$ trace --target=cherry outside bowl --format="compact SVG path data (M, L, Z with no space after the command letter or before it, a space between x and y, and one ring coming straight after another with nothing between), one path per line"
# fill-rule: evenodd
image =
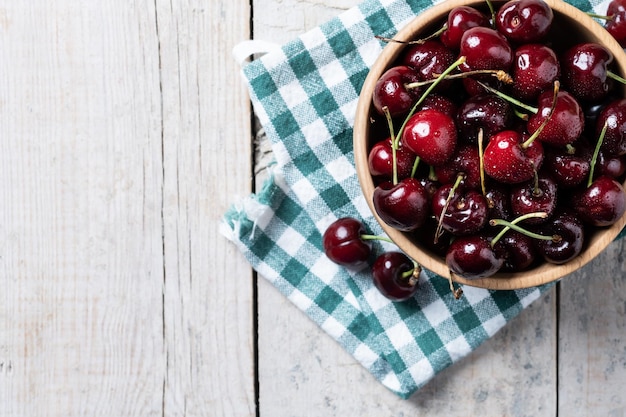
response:
M389 42L385 47L371 68L362 88L356 112L353 139L356 169L361 188L372 212L385 232L399 248L425 268L447 278L450 272L443 258L431 252L404 233L385 224L376 214L373 204L374 181L369 171L368 162L368 151L373 144L370 138L371 117L375 112L372 105L372 94L376 81L382 74L399 56L405 46L396 42ZM498 273L489 277L470 280L454 274L452 278L456 282L473 286L491 289L518 289L531 287L553 282L577 270L592 260L614 240L626 223L626 214L609 228L597 230L588 241L585 250L577 257L564 265L557 265L545 263L535 268L523 272L507 273ZM614 55L614 71L623 76L626 72L626 55L621 47L601 25L585 13L561 0L544 0L554 11L554 19L563 29L556 32L564 35L564 40L571 44L574 39L579 42L587 41L601 43ZM465 5L484 8L485 0L446 0L424 11L396 34L393 39L405 41L420 38L435 31L445 19L450 10L458 6ZM493 1L496 7L504 2ZM626 87L623 94L626 98ZM557 43L559 39L551 39Z

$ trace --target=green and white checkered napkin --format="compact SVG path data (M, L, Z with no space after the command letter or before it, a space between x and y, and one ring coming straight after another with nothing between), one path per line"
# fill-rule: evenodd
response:
M322 233L331 222L343 216L360 218L374 235L382 233L361 193L354 166L352 143L352 129L359 92L370 67L384 46L374 35L391 37L411 19L433 3L428 0L368 0L244 67L243 72L248 84L254 109L270 140L276 161L271 178L261 192L235 204L225 215L223 231L240 249L254 268L350 353L386 387L405 399L442 370L465 356L495 333L527 306L540 297L547 287L513 291L494 291L465 287L463 298L455 300L447 280L427 271L420 278L421 289L412 300L402 303L389 302L374 288L367 270L353 274L327 260L322 249ZM583 10L591 10L591 4L585 2L575 4ZM376 250L390 249L386 243L377 243Z

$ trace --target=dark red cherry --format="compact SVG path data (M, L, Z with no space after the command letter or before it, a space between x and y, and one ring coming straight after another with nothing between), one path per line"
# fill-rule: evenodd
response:
M470 28L478 26L489 27L489 20L485 14L474 8L469 6L459 6L452 9L447 16L446 30L440 35L441 42L447 47L454 50L458 50L460 46L462 36Z
M442 184L449 184L454 183L459 174L464 174L463 183L466 188L477 189L480 187L480 158L478 149L475 145L464 144L459 146L448 163L435 167L435 173L438 181Z
M626 172L626 155L606 155L603 151L599 151L595 169L595 174L599 176L604 175L611 177L615 179L621 178Z
M502 33L509 39L514 42L521 44L538 42L544 39L550 30L554 16L551 7L542 0L511 0L500 7L496 15L495 23L498 31Z
M582 108L577 100L568 92L562 90L557 93L556 105L553 112L552 107L554 99L554 91L546 91L540 95L537 102L538 106L538 113L530 115L527 125L528 131L532 133L539 129L546 118L550 118L538 137L538 140L557 146L564 146L572 143L579 138L584 129L585 117Z
M600 227L610 226L620 219L626 210L626 194L622 185L609 176L601 176L593 181L591 185L583 190L576 193L571 200L573 208L583 221L589 224Z
M385 297L393 301L404 301L414 296L418 289L418 281L419 269L416 269L414 262L403 253L394 251L381 254L375 261L372 267L372 276L374 285L381 293Z
M510 200L509 187L506 187L504 184L497 183L490 185L486 191L485 195L488 205L488 217L491 219L501 219L509 221L512 219L512 215L510 205Z
M626 47L626 0L611 0L608 5L606 15L611 18L605 21L605 28L618 42L622 47Z
M503 259L504 257L504 263L501 269L503 271L516 272L525 270L535 263L536 253L535 243L533 238L514 230L510 230L503 235L498 241L496 245L504 250Z
M390 138L377 142L371 149L368 156L368 164L371 175L379 180L386 180L391 181L393 178L393 150ZM416 155L404 147L400 145L396 151L397 175L399 179L410 177L415 163Z
M408 66L394 66L383 73L374 86L373 95L373 103L374 107L379 114L384 115L384 108L386 107L392 117L400 117L406 115L419 98L421 93L419 88L406 88L406 84L420 81L420 77L416 70Z
M345 217L334 221L325 231L323 235L323 247L326 255L329 259L338 264L353 269L360 269L366 265L371 251L371 242L361 239L362 235L366 234L365 226L359 221L353 218Z
M416 178L406 178L395 184L388 182L384 182L375 188L373 195L373 203L377 214L385 223L401 231L410 231L419 227L423 224L429 213L429 197L425 188Z
M524 102L534 102L541 93L548 90L551 91L555 80L559 79L560 73L560 66L559 61L554 51L546 45L540 44L525 44L516 49L511 70L511 75L513 79L511 86L511 94L517 98Z
M540 234L546 236L555 236L558 238L551 240L535 240L535 244L539 255L543 257L548 262L555 264L563 264L570 261L580 254L584 246L585 240L584 226L574 213L570 211L562 211L557 213L547 222L540 225L537 231Z
M447 162L452 156L456 147L457 141L457 130L453 119L445 114L435 110L422 110L414 114L407 122L402 135L402 141L403 145L420 157L423 162L429 165L436 166Z
M421 43L408 45L400 59L400 64L409 66L415 69L423 80L429 80L435 78L453 64L456 59L456 54L437 40L428 40Z
M464 187L457 187L455 190L453 184L444 184L437 191L433 197L431 205L433 214L437 220L441 220L442 228L454 235L469 235L478 232L487 224L488 218L488 206L487 201L481 193L475 190L469 190L465 191ZM449 198L450 192L454 189L451 199Z
M626 155L626 99L618 99L612 101L604 107L597 118L595 130L595 134L598 139L605 123L607 128L601 147L607 154L618 155Z
M511 190L510 197L511 210L514 218L531 213L543 212L550 216L556 211L557 205L557 185L551 177L547 176L540 176L536 184L532 181L517 185ZM547 221L542 218L531 218L526 220L526 224L535 224Z
M459 67L462 71L481 70L501 70L508 71L513 60L513 51L507 39L501 34L495 30L488 27L477 26L469 29L462 36L460 47L460 55L466 57L466 61Z
M432 93L427 95L419 106L417 110L419 111L424 110L435 110L447 115L452 118L456 117L457 112L458 108L457 104L451 99L447 96L435 93Z
M613 61L613 56L608 49L597 43L583 43L574 46L565 51L561 57L561 69L562 75L561 80L564 88L581 101L596 102L606 97L612 84L611 80L607 75L608 67Z
M539 141L535 140L525 148L523 146L525 136L514 130L507 130L498 133L492 137L485 148L483 157L484 163L484 171L490 177L502 183L511 184L520 183L532 179L542 163L544 154L543 147Z
M585 150L579 148L584 145L575 145L576 152L572 153L567 152L565 148L561 149L556 149L550 148L545 154L543 166L543 170L551 175L558 186L562 188L572 188L579 185L588 178L591 164L590 159Z
M512 125L514 114L512 107L507 101L491 93L483 93L471 97L464 101L459 107L456 118L461 140L471 143L476 144L479 129L483 130L484 144L493 135L498 132L508 129Z
M455 239L450 245L446 254L445 260L450 271L467 279L475 279L488 277L499 271L505 260L497 254L492 247L488 238L480 235L473 235L471 236L462 236Z

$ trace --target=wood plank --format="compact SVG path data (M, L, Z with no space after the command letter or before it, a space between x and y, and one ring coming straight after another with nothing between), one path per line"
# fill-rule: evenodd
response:
M218 233L219 221L230 204L251 192L251 133L249 103L237 64L231 56L232 47L238 42L249 38L250 5L248 1L238 0L199 1L156 1L161 55L163 107L164 199L164 247L165 253L164 302L165 351L167 362L164 389L164 416L254 416L256 412L254 387L253 324L252 309L253 301L252 270L239 252Z
M508 326L464 360L443 372L409 400L401 400L376 381L369 373L267 282L259 280L258 330L260 401L261 417L363 415L431 415L435 412L451 416L484 415L505 415L514 416L531 415L554 416L556 411L556 360L555 295L551 291L525 311ZM305 2L297 1L257 0L255 4L254 23L254 38L283 43L342 12L325 1ZM359 2L342 2L346 8Z
M619 416L626 416L626 400L623 395L626 384L626 282L623 277L626 273L626 243L622 240L612 244L598 258L578 272L564 279L561 285L559 327L559 415L566 416L578 415Z
M0 314L0 416L161 416L162 390L165 358L162 346L162 297L163 265L161 227L161 140L158 48L154 10L149 3L134 1L83 2L34 0L27 2L3 1L0 10L0 94L2 161L0 165L0 242L2 298Z

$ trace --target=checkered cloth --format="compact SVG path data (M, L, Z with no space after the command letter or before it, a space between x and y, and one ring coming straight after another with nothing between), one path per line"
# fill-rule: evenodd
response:
M514 291L494 291L465 287L462 299L454 299L447 280L428 271L423 272L419 280L420 289L413 299L400 303L389 302L374 288L368 270L352 273L328 260L322 250L322 232L337 218L349 216L361 219L372 234L383 234L361 193L354 166L352 143L352 129L359 92L370 67L384 46L374 35L391 37L413 17L432 4L429 0L367 0L359 5L245 66L243 70L255 111L271 142L275 159L270 178L261 192L235 203L225 215L222 232L236 244L255 269L351 354L386 387L406 399L439 372L468 354L539 297L550 286ZM395 247L377 241L374 251L381 252ZM591 3L579 2L575 5L584 10L591 10ZM595 5L599 14L607 6Z

